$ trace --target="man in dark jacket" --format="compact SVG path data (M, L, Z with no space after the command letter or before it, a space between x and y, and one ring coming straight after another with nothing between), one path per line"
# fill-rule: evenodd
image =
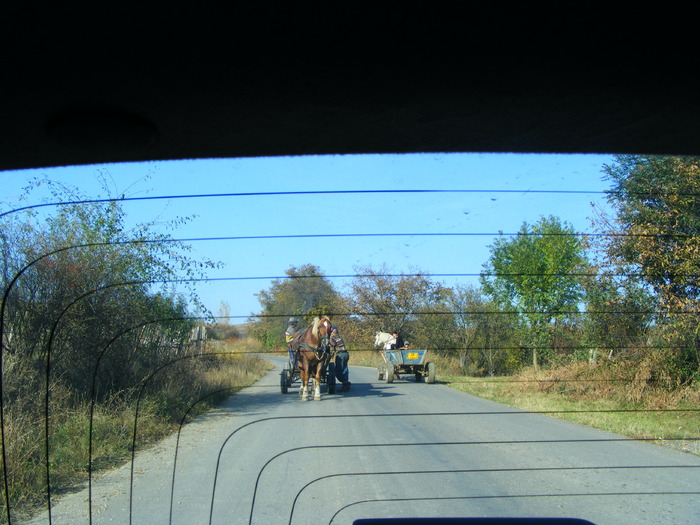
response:
M398 331L395 331L391 333L395 339L395 343L391 344L391 349L402 349L404 345L403 339L401 335L400 335Z
M332 326L329 342L331 349L336 352L335 365L335 373L336 377L342 384L341 392L346 392L350 390L351 384L349 380L349 370L348 366L349 354L345 347L344 342L336 326Z

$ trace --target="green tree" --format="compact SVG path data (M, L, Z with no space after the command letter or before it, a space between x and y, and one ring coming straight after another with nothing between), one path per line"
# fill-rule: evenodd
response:
M67 472L86 469L88 429L94 429L92 444L109 443L108 450L122 437L105 435L101 423L118 407L133 406L146 378L154 374L143 392L141 408L148 414L158 413L178 423L209 387L201 381L204 371L219 364L212 359L177 359L191 353L206 353L202 345L193 349L191 334L196 323L192 317L205 315L191 286L172 289L172 280L191 277L202 278L213 262L188 257L188 248L148 223L129 228L119 200L97 202L71 188L48 181L36 182L53 190L49 202L75 203L9 213L0 219L0 278L6 297L2 344L2 392L5 409L6 465L9 470L8 499L19 501L20 510L38 499L47 482L46 471L50 464L52 487L73 486L76 479L66 480ZM94 427L84 424L87 402L96 401ZM29 189L24 202L34 194ZM179 220L165 226L178 226Z
M571 226L551 216L542 218L534 225L523 224L517 236L510 238L501 235L490 247L491 255L488 262L484 264L480 279L484 292L491 297L499 307L516 312L524 319L529 329L529 345L534 349L533 364L538 365L536 348L548 353L549 324L563 321L570 314L577 312L583 293L579 273L585 270L587 263L582 242ZM552 356L544 355L545 359Z
M76 203L91 199L72 188L48 181L36 181L51 188L52 202L77 202L60 206L50 215L34 212L7 215L2 221L0 244L3 290L7 290L12 279L21 272L21 276L10 289L5 307L3 351L6 355L27 360L43 359L50 350L52 374L80 395L87 393L98 358L101 371L110 377L101 378L102 391L107 395L112 391L133 387L148 366L180 351L191 329L189 306L199 303L195 293L186 298L173 293L167 281L184 277L203 277L205 269L215 265L207 260L191 260L186 254L188 247L174 241L166 234L155 232L149 224L126 228L124 212L118 201ZM127 329L150 321L154 322L148 329L131 331ZM167 341L168 352L156 344L156 340ZM100 357L101 352L108 344L110 350ZM123 336L112 342L115 335L123 332ZM159 325L155 324L159 319L169 319ZM29 188L25 198L32 194Z

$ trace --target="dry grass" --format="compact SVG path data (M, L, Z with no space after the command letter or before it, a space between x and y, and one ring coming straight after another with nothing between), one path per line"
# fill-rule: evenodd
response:
M450 386L469 393L529 411L540 412L636 439L649 440L700 455L700 392L697 387L679 387L672 389L650 369L649 363L641 362L633 366L629 363L605 363L594 365L579 363L550 370L526 369L516 376L489 378L441 377Z
M384 363L383 359L379 351L369 350L359 350L357 351L350 351L349 365L354 366L376 367Z
M127 392L116 392L108 399L95 406L92 421L89 403L65 389L57 382L52 386L49 410L49 468L52 495L74 490L86 481L90 467L94 472L119 465L130 458L138 393L137 389ZM173 432L185 415L192 417L206 410L236 391L255 382L270 368L269 362L253 354L254 349L261 349L252 341L225 343L209 349L213 356L183 360L153 381L143 392L139 406L136 448L143 448ZM5 401L4 441L7 460L9 491L14 521L26 517L34 509L45 505L47 480L45 427L46 413L41 382L35 376L13 363L13 382L32 386L13 389L14 395ZM0 523L7 521L3 493ZM89 456L89 431L92 430L92 463ZM219 395L207 395L217 391Z

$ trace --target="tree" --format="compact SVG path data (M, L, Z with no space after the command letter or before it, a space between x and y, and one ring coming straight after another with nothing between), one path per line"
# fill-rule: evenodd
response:
M614 219L602 209L596 208L592 226L597 234L589 237L587 241L587 249L592 255L589 273L582 281L585 289L587 314L583 321L584 342L588 348L588 361L595 361L602 350L607 358L629 357L633 349L646 346L654 319L655 300L651 288L642 277L637 266L614 255L613 245L620 240Z
M474 359L471 354L472 347L477 340L479 334L484 332L488 319L484 311L486 302L479 289L473 286L456 286L448 298L455 320L455 332L456 346L459 350L459 359L461 367L466 368L468 363Z
M548 347L548 325L553 322L561 321L570 313L577 312L582 295L581 281L578 273L583 271L587 265L582 242L571 226L551 216L541 218L533 227L524 222L517 236L510 238L501 235L490 247L491 255L488 262L484 264L480 279L485 293L493 298L496 305L519 314L529 327L530 343L534 349ZM532 360L537 366L537 353Z
M267 348L272 348L282 343L287 322L290 317L297 317L302 323L306 322L310 323L315 315L331 315L340 311L341 299L333 285L324 275L320 268L311 264L307 264L300 267L291 267L285 271L287 278L273 280L271 287L256 294L261 306L261 312L251 320L255 323L251 332L253 336L265 344Z
M188 247L159 232L148 223L127 228L120 200L93 200L68 187L48 181L36 181L54 190L50 202L66 202L58 207L10 212L0 218L0 281L7 296L4 302L2 349L2 394L6 409L4 432L13 428L11 446L4 451L10 471L8 496L26 502L37 497L37 488L47 483L47 469L51 464L51 485L61 486L71 466L52 467L63 458L75 458L77 468L84 471L88 433L93 431L90 444L111 441L103 451L111 450L117 438L104 436L99 421L108 419L115 406L140 406L147 413L156 411L178 423L203 396L202 370L215 365L209 359L179 359L193 350L190 340L195 315L205 315L204 310L189 311L199 303L196 294L187 294L188 287L179 287L180 294L171 290L173 280L188 277L205 278L204 269L214 264L204 259L187 257ZM97 403L91 425L75 425L75 421L82 421L92 400Z
M230 306L228 302L221 300L218 313L219 320L219 324L228 325L230 321Z
M615 158L615 163L604 166L605 177L613 183L608 196L617 213L614 236L607 247L609 258L619 265L627 265L640 271L644 280L654 291L661 311L658 318L668 347L681 346L675 351L668 350L669 358L675 362L675 375L685 381L697 376L700 365L699 317L700 311L700 217L700 159L694 157L662 156L638 156L620 155Z
M204 269L214 265L207 260L190 260L186 254L188 247L171 239L168 235L154 232L149 225L138 225L132 229L126 228L120 201L92 201L72 188L48 181L37 181L50 186L53 202L75 202L61 206L48 216L34 212L7 215L2 219L0 242L3 290L7 290L11 281L22 272L9 291L5 306L3 350L14 359L37 363L51 353L51 373L80 395L86 394L99 358L99 370L110 376L101 383L106 396L112 391L130 388L143 377L142 372L154 363L168 357L154 341L165 340L173 352L179 351L180 344L187 340L192 323L187 321L189 306L198 302L194 292L187 300L171 291L167 281L185 276L202 278ZM154 321L148 329L136 330L139 324ZM109 352L99 355L109 344ZM144 330L151 333L143 338ZM159 319L168 320L157 325Z
M422 301L422 297L417 297L415 302L417 310L415 314L415 322L411 323L410 341L414 347L430 349L440 355L453 355L458 347L458 337L455 313L451 299L454 291L438 283L433 283L426 301Z
M426 273L418 271L412 274L392 274L385 264L375 271L371 266L355 268L357 274L351 283L351 298L355 314L366 327L368 337L378 331L390 332L397 330L405 337L410 337L419 321L426 316L421 316L421 311L425 314L441 301L443 286L433 282Z
M684 157L661 157L617 156L615 164L605 166L604 171L613 185L609 193L611 203L616 207L618 234L609 247L610 254L643 270L643 276L659 296L661 306L670 312L677 309L697 311L700 299L700 275L697 270L700 264L700 159Z
M585 278L583 282L586 293L588 314L585 318L583 331L586 341L590 347L589 360L594 361L599 350L605 350L608 358L629 353L629 349L646 344L647 334L653 322L653 299L647 289L635 277L624 277L605 269L601 269Z

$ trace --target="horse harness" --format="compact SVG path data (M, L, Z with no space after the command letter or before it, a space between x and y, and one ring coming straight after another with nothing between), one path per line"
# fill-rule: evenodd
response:
M299 362L299 355L301 347L302 347L313 352L318 360L325 363L329 358L331 353L330 350L329 336L327 335L321 336L317 347L314 347L302 341L302 337L306 334L304 329L295 333L290 345L295 349L295 361Z

